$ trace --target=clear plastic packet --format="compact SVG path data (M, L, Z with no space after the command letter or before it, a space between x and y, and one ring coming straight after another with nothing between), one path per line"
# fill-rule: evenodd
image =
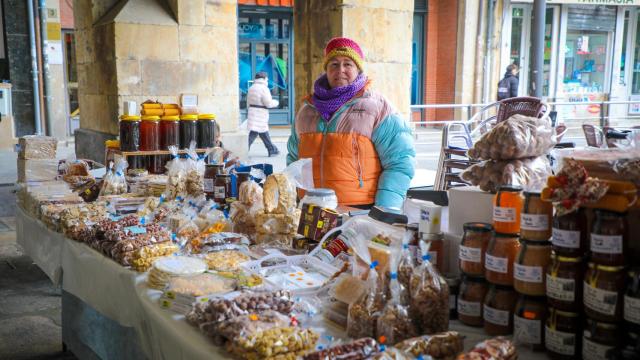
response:
M212 338L217 345L222 345L227 342L242 336L254 336L258 333L276 327L284 327L289 326L291 322L291 318L275 311L268 310L257 314L253 313L251 314L238 316L223 322L204 323L200 325L200 329L208 336Z
M447 331L441 333L430 335L424 335L408 339L396 344L394 347L401 351L416 357L427 355L437 359L449 358L449 359L454 357L464 349L464 339L457 331Z
M398 264L402 248L402 244L398 243L392 246L390 261L390 281L389 286L391 297L382 310L377 322L377 336L380 341L385 344L395 344L405 339L413 337L418 334L416 327L409 314L408 303L403 303L402 294L402 287L398 280Z
M302 356L302 360L332 360L336 359L347 360L362 360L369 359L374 355L380 351L380 349L377 343L373 338L365 337L345 343L336 345L325 349L321 349L314 352L308 353Z
M428 334L434 334L448 330L449 320L449 289L447 284L437 271L430 261L430 255L428 254L429 246L421 242L422 263L418 269L412 274L410 290L411 297L410 312L421 333Z
M116 162L111 169L105 175L102 188L100 192L100 196L115 195L123 194L127 193L127 184L125 176L125 170L128 166L127 161L123 158L119 158Z
M273 174L268 176L264 184L263 197L264 208L267 213L284 214L289 214L294 212L297 208L296 200L297 196L296 188L307 189L313 188L313 178L312 163L311 159L302 159L292 163L280 174Z
M240 271L240 265L244 262L251 260L249 256L245 252L234 246L236 248L222 249L224 247L230 247L227 245L221 245L221 250L207 253L204 257L211 270L222 272L232 273Z
M402 248L398 265L398 281L401 287L401 299L403 304L410 304L410 284L411 276L418 266L415 258L409 247L410 240L413 235L412 231L406 231L402 243Z
M256 206L263 209L263 189L259 185L259 184L253 181L244 181L240 186L238 190L238 198L239 202L250 207Z
M288 326L286 327L274 327L249 335L242 334L227 344L227 350L231 353L241 358L248 359L294 359L296 355L301 355L305 352L314 348L319 336L316 332L310 329L305 329Z
M352 338L371 337L376 338L376 324L381 311L384 305L385 299L384 292L380 289L379 276L376 268L378 261L371 261L371 257L364 241L355 241L353 245L354 250L362 260L369 265L366 281L366 289L362 295L354 302L349 305L347 327L347 335Z
M517 350L513 343L510 340L500 337L489 339L479 343L470 351L458 356L456 360L514 360L518 358Z
M473 159L492 160L508 160L542 156L547 153L557 142L555 131L548 118L542 118L530 117L518 114L512 116L508 119L495 125L492 129L481 137L468 152L469 157Z
M471 184L479 186L481 190L491 192L496 192L500 186L505 184L520 185L527 191L534 191L538 192L545 186L547 178L552 174L551 168L548 159L544 156L539 157L507 161L496 161L490 160L481 162L470 167L461 173L461 179Z
M198 236L193 238L187 245L187 251L195 254L208 252L217 250L219 246L226 245L249 245L249 241L243 234L227 232L204 232Z
M172 200L179 196L184 196L186 192L186 175L184 163L179 157L178 152L178 146L168 146L172 158L166 165L168 178L165 193L163 194L165 199Z

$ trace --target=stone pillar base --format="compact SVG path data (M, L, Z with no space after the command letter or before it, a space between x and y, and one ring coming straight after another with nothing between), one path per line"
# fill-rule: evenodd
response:
M75 138L75 148L76 158L89 159L96 161L103 164L105 160L105 141L115 139L116 135L100 132L93 130L79 128L75 130L74 134Z

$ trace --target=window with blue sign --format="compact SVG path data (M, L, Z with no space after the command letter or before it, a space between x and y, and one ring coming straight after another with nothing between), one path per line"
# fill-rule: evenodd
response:
M252 85L254 77L257 72L266 72L269 78L268 85L274 99L279 101L279 107L270 110L270 124L277 125L289 124L292 120L293 82L289 75L293 67L292 50L292 8L240 7L238 20L240 104L241 113L246 116L247 105L246 101L248 88Z

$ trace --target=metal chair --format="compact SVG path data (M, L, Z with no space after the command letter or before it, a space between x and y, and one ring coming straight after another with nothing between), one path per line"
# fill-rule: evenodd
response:
M602 130L596 126L589 124L583 124L582 127L585 137L588 146L600 148L604 147L604 138Z
M452 187L468 185L460 179L460 172L477 162L470 160L466 154L467 150L472 146L472 142L470 132L466 123L460 122L453 122L445 126L442 131L442 135L441 150L438 162L438 166L435 180L434 189L439 191L446 190ZM456 146L452 144L454 140L462 140L462 146Z

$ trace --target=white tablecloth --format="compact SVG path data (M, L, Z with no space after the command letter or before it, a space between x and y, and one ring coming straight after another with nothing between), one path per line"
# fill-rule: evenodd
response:
M76 242L47 228L42 222L25 213L20 207L16 211L17 235L18 243L40 268L44 271L54 284L59 285L62 279L62 288L80 299L105 316L117 322L122 326L134 328L141 346L149 359L193 360L202 359L226 359L230 357L222 348L216 346L194 327L189 325L183 317L163 308L157 303L162 292L146 288L146 274L141 274L125 268L82 243ZM451 325L452 329L466 334L465 349L471 348L475 343L487 338L480 328L474 329L454 321ZM341 331L324 323L320 317L314 320L313 328L325 334L337 335ZM524 359L546 359L544 353L533 353L525 349L519 349L520 357Z

